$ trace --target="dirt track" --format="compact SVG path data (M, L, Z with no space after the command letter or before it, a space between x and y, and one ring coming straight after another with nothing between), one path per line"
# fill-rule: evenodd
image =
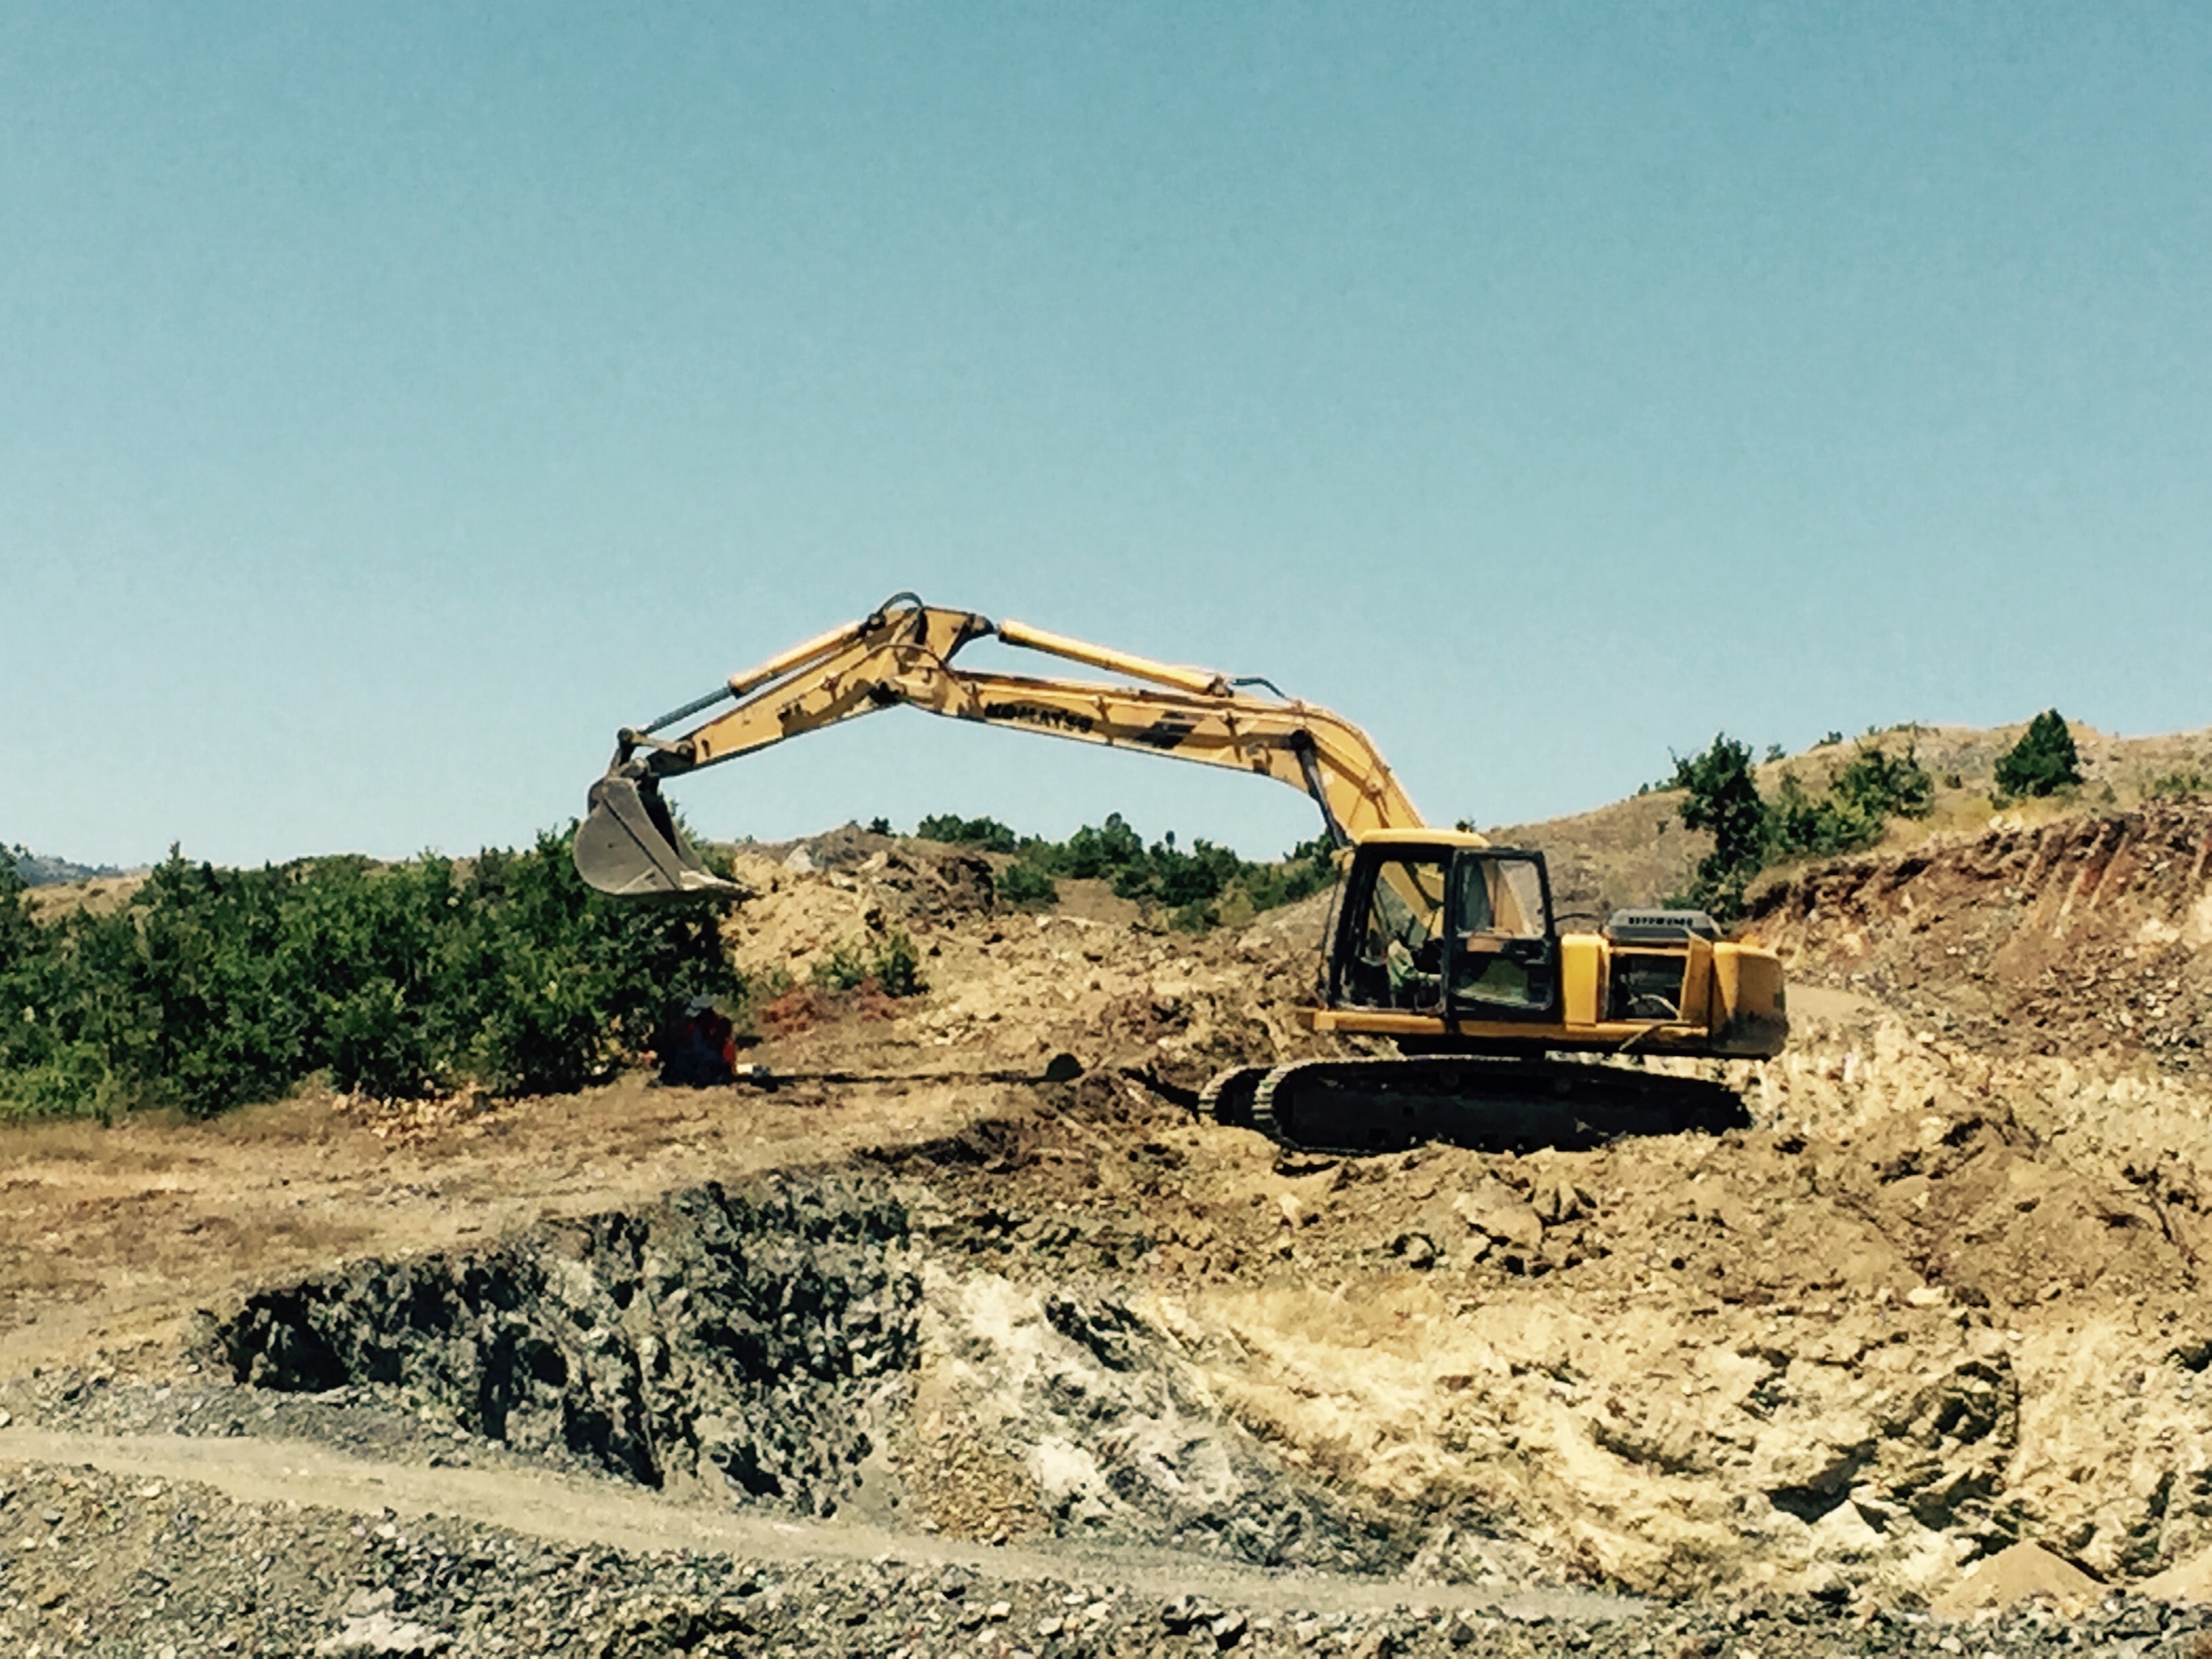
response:
M1488 1609L1516 1619L1558 1618L1598 1625L1643 1611L1633 1600L1581 1591L1504 1595L1461 1587L1307 1574L1294 1578L1164 1551L1087 1549L1066 1543L994 1547L858 1522L817 1522L737 1511L698 1494L684 1501L619 1482L521 1468L434 1468L386 1458L352 1456L313 1440L76 1434L0 1429L0 1463L91 1468L131 1482L190 1482L249 1505L301 1505L408 1520L443 1516L569 1545L602 1545L635 1553L683 1550L757 1562L868 1562L891 1557L911 1567L960 1565L999 1583L1101 1581L1160 1601L1195 1592L1252 1609L1376 1610L1407 1607Z

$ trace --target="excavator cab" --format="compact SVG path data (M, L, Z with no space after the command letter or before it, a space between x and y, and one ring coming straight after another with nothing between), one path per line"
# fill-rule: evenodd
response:
M1559 999L1558 943L1553 934L1547 872L1542 855L1517 849L1461 849L1452 860L1446 976L1452 1012L1485 1018L1549 1018L1554 1014Z
M1483 846L1474 838L1383 832L1360 843L1347 876L1330 976L1332 1006L1492 1019L1537 1019L1553 1016L1558 1002L1558 950L1551 923L1548 880L1541 854Z

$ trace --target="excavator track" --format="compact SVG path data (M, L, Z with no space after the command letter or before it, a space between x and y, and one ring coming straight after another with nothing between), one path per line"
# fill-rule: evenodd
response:
M1198 1104L1200 1113L1227 1125L1243 1126L1251 1124L1253 1102L1259 1086L1270 1072L1267 1066L1244 1066L1230 1068L1214 1075L1200 1091Z
M1260 1079L1250 1097L1249 1124L1283 1145L1310 1150L1370 1154L1438 1140L1486 1150L1591 1147L1625 1135L1665 1134L1746 1127L1749 1117L1735 1093L1718 1083L1610 1066L1572 1062L1445 1056L1304 1060L1276 1066Z

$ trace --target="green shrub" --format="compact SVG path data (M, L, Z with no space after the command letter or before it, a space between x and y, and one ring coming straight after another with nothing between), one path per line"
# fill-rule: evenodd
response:
M1032 862L1019 860L1000 872L995 884L1000 899L1018 908L1038 909L1050 907L1058 901L1057 882L1047 871Z
M874 976L882 991L893 997L913 997L922 994L928 988L922 975L921 954L911 937L903 930L892 930L876 954L873 964Z
M1014 853L1018 843L1012 830L992 817L963 818L955 814L926 816L920 823L915 832L917 838L953 844L972 846L988 852Z
M1337 875L1332 846L1324 837L1299 844L1279 861L1254 862L1200 837L1183 849L1171 830L1148 847L1139 834L1115 812L1103 825L1081 827L1062 842L1024 836L1017 842L1017 860L998 877L999 894L1009 902L1028 908L1056 902L1058 879L1106 879L1118 896L1167 910L1171 926L1192 932L1216 926L1224 914L1246 915L1301 899L1333 884Z
M1899 757L1863 739L1819 795L1811 793L1794 771L1784 771L1771 803L1759 795L1752 771L1749 749L1723 733L1701 754L1676 761L1672 787L1686 793L1678 813L1686 828L1708 830L1714 836L1714 849L1698 862L1690 887L1679 899L1727 920L1739 914L1749 882L1775 859L1804 855L1826 856L1864 848L1879 841L1893 817L1925 817L1933 809L1935 782L1910 746Z
M1118 813L1112 813L1100 827L1083 826L1062 843L1033 842L1027 848L1042 866L1055 874L1076 879L1110 878L1121 871L1143 863L1146 851L1142 839Z
M2063 720L2054 708L2036 715L2018 743L1996 764L1995 782L2001 799L2040 798L2082 782L2077 750Z
M864 942L850 939L839 941L813 963L811 977L817 988L835 991L846 991L857 988L869 979L869 954Z
M1785 772L1767 809L1768 857L1822 856L1863 849L1878 842L1893 817L1924 817L1933 811L1935 781L1910 747L1899 757L1862 740L1850 759L1837 769L1823 794L1811 795L1794 772Z
M591 892L574 873L568 836L542 836L530 850L485 852L465 868L435 856L387 866L345 857L237 872L186 861L174 849L125 905L106 916L80 912L50 924L28 924L17 902L0 898L0 1117L168 1107L198 1117L283 1094L317 1073L342 1088L401 1097L475 1083L505 1092L567 1091L606 1075L650 1044L670 1012L694 994L735 992L712 908L629 906Z
M1884 817L1867 813L1854 799L1833 792L1815 796L1809 793L1794 772L1784 773L1768 812L1769 856L1830 855L1869 847L1880 839L1885 826Z
M921 956L910 936L902 930L892 930L879 943L854 939L841 941L817 962L812 971L812 981L818 988L846 992L871 985L893 998L919 995L927 988L921 970Z
M2212 778L2200 769L2191 767L2177 769L2153 778L2146 787L2145 793L2151 797L2177 796L2212 793Z
M1237 879L1256 910L1265 910L1297 902L1334 885L1337 874L1334 845L1326 836L1299 843L1279 863L1247 866Z
M1892 817L1925 818L1934 811L1935 781L1917 759L1916 750L1909 745L1901 756L1892 756L1880 747L1861 743L1850 760L1837 770L1831 781L1830 792L1869 817L1881 821Z

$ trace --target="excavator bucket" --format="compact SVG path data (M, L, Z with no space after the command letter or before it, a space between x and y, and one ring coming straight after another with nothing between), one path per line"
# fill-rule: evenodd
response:
M714 875L706 867L678 829L653 780L642 782L616 768L602 777L589 791L589 811L575 837L573 857L578 872L589 886L611 896L635 898L738 897L744 890Z

